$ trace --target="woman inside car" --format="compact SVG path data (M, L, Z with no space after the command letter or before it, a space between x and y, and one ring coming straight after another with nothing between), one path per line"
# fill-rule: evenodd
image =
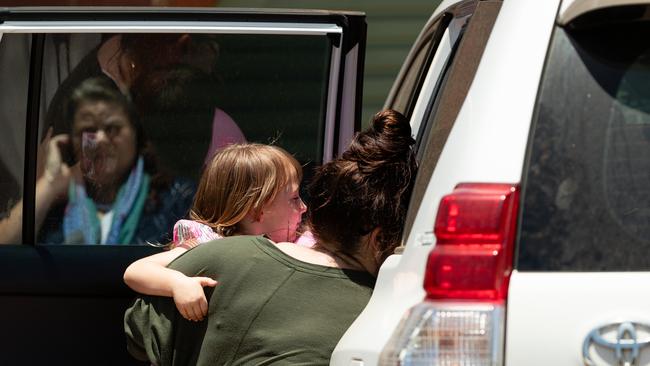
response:
M109 78L104 76L91 78L82 82L72 93L66 109L71 132L51 137L51 128L43 144L44 151L39 151L40 167L36 187L36 224L38 231L37 243L52 244L130 244L165 243L170 239L170 229L177 220L185 216L190 206L194 191L193 184L180 180L173 180L159 173L155 159L148 150L146 141L136 113L128 98L120 92ZM6 231L11 233L20 240L19 225L10 225L4 222Z
M356 136L346 152L318 169L309 188L311 198L309 220L316 242L313 248L299 246L292 243L276 242L264 236L237 236L209 242L188 251L168 266L189 276L199 275L212 278L219 282L216 287L207 290L209 308L206 320L199 322L188 322L181 317L170 299L159 297L141 297L125 314L125 326L129 351L137 358L159 365L204 364L268 364L273 363L326 365L336 343L370 298L379 267L399 243L416 167L414 155L411 146L414 142L408 122L399 112L389 110L374 115L372 127Z

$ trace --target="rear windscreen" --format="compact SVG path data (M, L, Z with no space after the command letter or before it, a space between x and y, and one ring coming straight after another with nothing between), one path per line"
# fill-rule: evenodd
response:
M523 208L517 268L524 271L650 271L650 42L650 22L639 18L624 22L598 21L592 24L571 24L565 28L557 27L552 39L534 117L531 143L524 176Z

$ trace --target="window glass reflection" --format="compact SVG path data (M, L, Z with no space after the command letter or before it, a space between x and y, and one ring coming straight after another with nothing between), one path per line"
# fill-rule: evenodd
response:
M322 161L325 105L331 44L326 36L175 34L60 34L47 37L44 66L58 71L44 70L43 90L46 113L41 126L44 143L48 148L39 155L46 163L46 169L36 189L47 199L37 200L37 214L44 217L39 227L38 244L164 244L170 241L174 222L187 216L201 170L215 152L228 144L248 141L278 144L294 154L304 164L318 164Z
M29 72L29 61L31 45L31 36L26 34L0 34L0 88L3 92L0 102L0 156L0 244L20 244L22 236L22 206L21 201L23 192L25 127L26 121Z

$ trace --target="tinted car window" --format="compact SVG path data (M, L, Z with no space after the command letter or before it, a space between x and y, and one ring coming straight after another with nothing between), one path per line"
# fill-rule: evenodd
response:
M52 34L45 37L43 91L41 128L43 139L49 139L50 150L57 149L61 155L60 163L46 165L54 168L46 175L48 188L57 198L43 204L37 201L36 209L47 213L37 236L37 244L164 244L171 240L170 232L176 220L186 216L203 166L218 149L230 143L245 142L276 143L294 154L304 164L322 163L325 107L328 85L331 41L327 36L226 34L132 34Z
M650 248L650 133L650 47L643 40L650 36L650 22L637 21L566 29L556 28L538 101L528 166L526 171L518 267L522 270L583 271L621 271L650 269L647 253ZM633 39L628 34L637 34Z
M450 53L448 63L442 71L441 79L439 88L430 95L428 103L416 141L417 157L419 164L419 169L411 199L405 227L405 233L409 233L413 224L426 190L443 148L466 96L477 69L492 28L500 9L500 2L479 2L470 18L465 17L466 21L462 21L457 40Z
M11 219L16 226L12 232L19 233L22 229L22 206L18 205L23 191L25 140L25 127L27 112L27 104L31 39L28 35L14 35L0 34L0 89L4 91L3 96L0 100L0 150L0 220L6 224ZM20 241L15 235L1 235L0 243L16 243Z
M439 38L441 33L439 29L444 19L444 27L449 21L449 16L443 15L432 24L420 40L415 44L413 52L414 52L407 62L408 67L399 81L391 108L409 116L414 106L418 89L424 80L425 74L431 61L432 54L432 47L434 43L434 38L437 34Z

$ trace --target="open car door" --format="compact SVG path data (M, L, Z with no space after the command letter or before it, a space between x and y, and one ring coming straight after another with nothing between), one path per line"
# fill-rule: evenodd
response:
M135 295L121 281L125 268L136 259L154 253L170 241L173 222L186 216L202 169L216 149L228 143L245 141L277 144L296 156L304 167L305 180L309 180L312 169L340 153L360 126L362 81L366 31L365 15L349 12L276 10L112 8L0 8L0 188L0 248L0 364L62 364L125 365L138 363L127 354L122 317ZM43 178L44 140L74 138L74 96L86 79L108 77L131 103L138 121L138 142L154 156L158 169L151 179L151 192L173 192L172 196L159 195L151 202L147 199L136 232L141 229L149 234L134 234L128 241L109 245L89 242L86 237L67 236L65 228L75 224L83 231L85 225L74 220L74 208L59 196L47 210L45 218L39 216L44 204L36 188L36 181ZM93 154L92 132L63 158L71 167Z

